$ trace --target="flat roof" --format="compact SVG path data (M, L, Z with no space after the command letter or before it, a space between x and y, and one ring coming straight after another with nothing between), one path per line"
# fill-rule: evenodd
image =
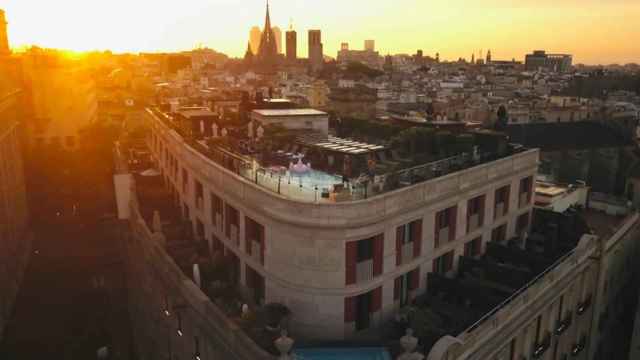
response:
M253 110L253 112L265 117L293 116L327 116L329 115L325 112L309 108L302 109L269 109Z

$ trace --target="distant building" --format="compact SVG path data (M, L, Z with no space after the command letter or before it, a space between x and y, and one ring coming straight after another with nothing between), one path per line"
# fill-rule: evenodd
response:
M7 29L7 23L5 18L5 14L4 10L0 9L0 56L3 55L7 55L10 53L10 49L8 40Z
M282 54L282 32L280 28L276 26L275 25L272 29L276 42L277 48L277 52L278 54Z
M531 54L527 54L525 58L525 70L530 71L536 71L542 69L555 72L563 73L571 70L572 62L572 55L564 54L548 54L542 50L536 50Z
M323 46L321 36L321 30L309 30L308 34L309 42L308 40L309 54L309 64L312 70L315 71L321 70L324 64L323 51Z
M375 51L375 40L365 40L364 47L365 50L368 51Z
M297 34L295 30L291 29L291 30L286 32L286 59L290 61L294 61L297 60Z
M339 64L347 64L353 62L361 63L373 68L380 68L382 61L382 59L377 51L375 51L375 44L374 40L366 40L364 50L350 50L348 42L342 43L337 55L337 60Z
M328 134L328 114L324 112L308 108L310 109L275 109L253 110L250 118L263 126L269 125L278 124L289 130L306 130L315 131L324 134Z
M255 56L257 54L259 49L262 33L259 27L255 26L251 28L250 35L250 39L249 41L251 50Z
M264 29L261 36L259 49L255 61L256 65L263 70L270 71L277 65L279 57L278 56L278 47L277 40L274 29L271 26L269 8L269 4L267 3Z
M47 145L73 150L77 148L81 129L97 120L97 105L96 86L90 74L84 69L66 61L63 56L54 52L45 50L32 50L22 56L26 97L32 112L31 118L26 124L25 129L28 143L36 148Z

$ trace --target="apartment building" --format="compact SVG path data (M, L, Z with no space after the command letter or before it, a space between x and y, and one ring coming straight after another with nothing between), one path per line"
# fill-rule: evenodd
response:
M258 184L258 174L243 177L243 166L223 165L233 163L234 155L227 153L224 161L214 162L168 126L159 114L150 112L149 122L151 130L150 145L154 159L181 207L183 215L193 223L194 233L209 242L212 251L221 251L233 260L239 284L249 292L258 304L275 302L285 304L294 314L290 330L303 337L317 339L341 339L353 337L363 330L376 327L392 317L410 299L426 291L428 273L452 273L458 268L457 257L466 253L482 253L487 242L511 238L528 230L533 204L533 185L538 163L538 150L522 151L396 190L362 199L331 202L323 197L294 197L284 181L277 183L277 190Z
M22 155L20 140L20 125L22 106L21 98L22 92L17 90L4 91L0 87L0 339L11 315L13 306L19 289L28 260L30 245L27 229L28 217Z

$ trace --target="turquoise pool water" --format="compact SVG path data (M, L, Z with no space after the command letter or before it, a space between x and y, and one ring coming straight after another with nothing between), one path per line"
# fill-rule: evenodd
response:
M320 191L324 188L331 189L333 185L342 183L342 178L320 171L315 170L311 170L304 174L298 175L300 174L287 173L287 178L288 180L290 175L291 184L299 184L302 182L304 188L314 189L316 185Z
M387 350L383 348L310 348L306 349L298 349L294 350L295 360L391 360L391 357Z

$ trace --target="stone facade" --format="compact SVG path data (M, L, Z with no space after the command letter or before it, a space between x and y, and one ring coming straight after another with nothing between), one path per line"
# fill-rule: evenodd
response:
M525 197L522 203L519 196L521 180L535 175L538 164L538 150L532 150L385 194L358 201L330 204L297 201L259 187L218 165L191 147L176 133L150 114L149 122L152 130L150 147L165 180L179 195L179 201L185 208L194 224L204 223L204 235L214 251L220 245L225 253L240 259L240 283L249 288L254 287L255 277L262 282L262 302L282 302L293 311L291 330L295 337L319 339L345 339L356 335L356 322L349 313L349 301L363 294L372 294L370 326L374 327L393 316L401 305L394 298L394 280L411 272L419 274L413 293L425 292L427 273L431 272L434 260L451 252L461 255L467 242L480 238L483 245L491 239L492 230L506 224L506 238L515 237L517 217L532 211L533 196ZM397 228L412 222L419 223L417 240L421 244L413 259L397 262ZM365 240L374 243L373 270L366 270L366 261L358 262L354 281L349 282L348 249ZM247 252L247 218L265 228L261 246L264 254L262 262ZM436 245L436 214L450 208L457 209L450 214L455 236ZM484 195L482 223L467 232L467 205L469 200ZM509 185L511 194L506 205L499 207L507 210L500 215L494 215L496 190ZM231 221L224 218L227 213L213 214L213 198L236 210ZM194 194L196 188L203 189L201 199Z
M22 154L20 140L19 121L21 117L21 91L0 95L0 265L0 339L2 339L3 331L12 313L12 309L21 283L31 250L30 237L27 231L28 216Z
M436 343L429 354L429 360L503 360L532 358L545 360L566 359L600 359L606 333L600 324L603 320L602 314L614 304L615 295L624 287L626 277L630 277L631 269L625 270L625 263L630 265L630 260L639 253L638 239L640 220L638 213L632 213L624 218L612 232L601 236L583 235L577 247L492 312L465 331L455 337L446 335ZM605 285L613 276L617 283Z

